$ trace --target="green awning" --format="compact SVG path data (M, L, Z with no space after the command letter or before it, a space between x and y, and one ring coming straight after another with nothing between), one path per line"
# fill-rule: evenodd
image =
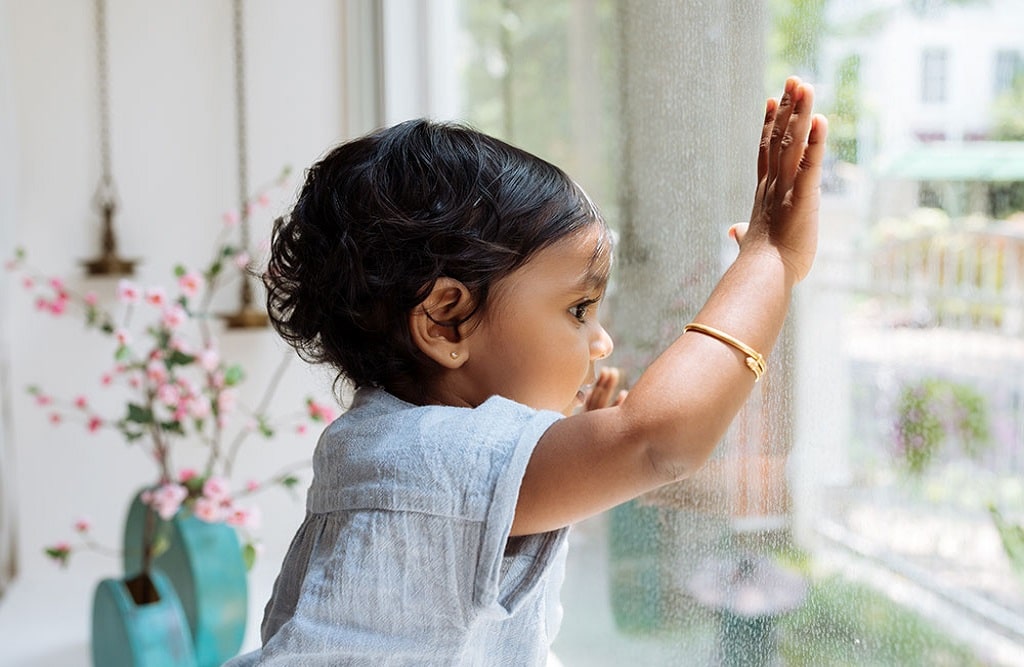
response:
M963 143L943 142L919 145L907 151L880 160L878 173L881 178L923 181L1006 182L1024 181L1024 142L973 142Z

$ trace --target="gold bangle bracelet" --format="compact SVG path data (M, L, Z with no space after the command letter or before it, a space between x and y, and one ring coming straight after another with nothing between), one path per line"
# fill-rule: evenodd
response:
M699 323L690 323L684 326L683 332L696 331L717 339L739 350L746 355L745 361L747 366L754 374L756 383L766 371L766 361L764 356L748 345L724 332Z

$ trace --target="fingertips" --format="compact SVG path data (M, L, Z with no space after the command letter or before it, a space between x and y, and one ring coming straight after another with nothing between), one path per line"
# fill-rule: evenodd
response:
M827 117L822 114L815 114L812 118L810 132L808 138L808 144L824 144L828 133L828 122Z
M802 83L794 90L794 114L804 115L809 113L813 107L815 94L813 85L809 83Z

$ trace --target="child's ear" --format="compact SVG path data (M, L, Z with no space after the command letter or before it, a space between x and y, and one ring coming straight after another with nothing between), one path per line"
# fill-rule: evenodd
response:
M457 325L451 323L464 323L475 311L475 302L467 287L459 281L448 277L440 277L435 283L432 289L425 299L410 312L409 319L409 328L413 341L421 351L441 366L451 369L460 367L468 358L469 350Z

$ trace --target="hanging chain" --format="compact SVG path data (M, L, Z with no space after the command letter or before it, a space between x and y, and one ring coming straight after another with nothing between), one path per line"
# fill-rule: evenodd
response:
M100 126L100 142L101 178L96 197L98 206L112 204L115 198L111 153L110 122L108 43L106 20L106 0L95 0L95 28L97 63L98 106Z
M240 236L241 250L248 253L250 242L249 218L250 214L247 163L245 75L243 8L242 0L233 0L235 76L238 177ZM240 310L233 316L229 317L228 324L232 327L248 327L265 326L267 322L266 313L252 308L253 294L247 269L243 269L240 287Z
M235 88L237 144L237 157L240 229L242 249L248 251L249 245L249 222L247 157L247 138L245 87L245 68L244 35L242 0L233 0Z

